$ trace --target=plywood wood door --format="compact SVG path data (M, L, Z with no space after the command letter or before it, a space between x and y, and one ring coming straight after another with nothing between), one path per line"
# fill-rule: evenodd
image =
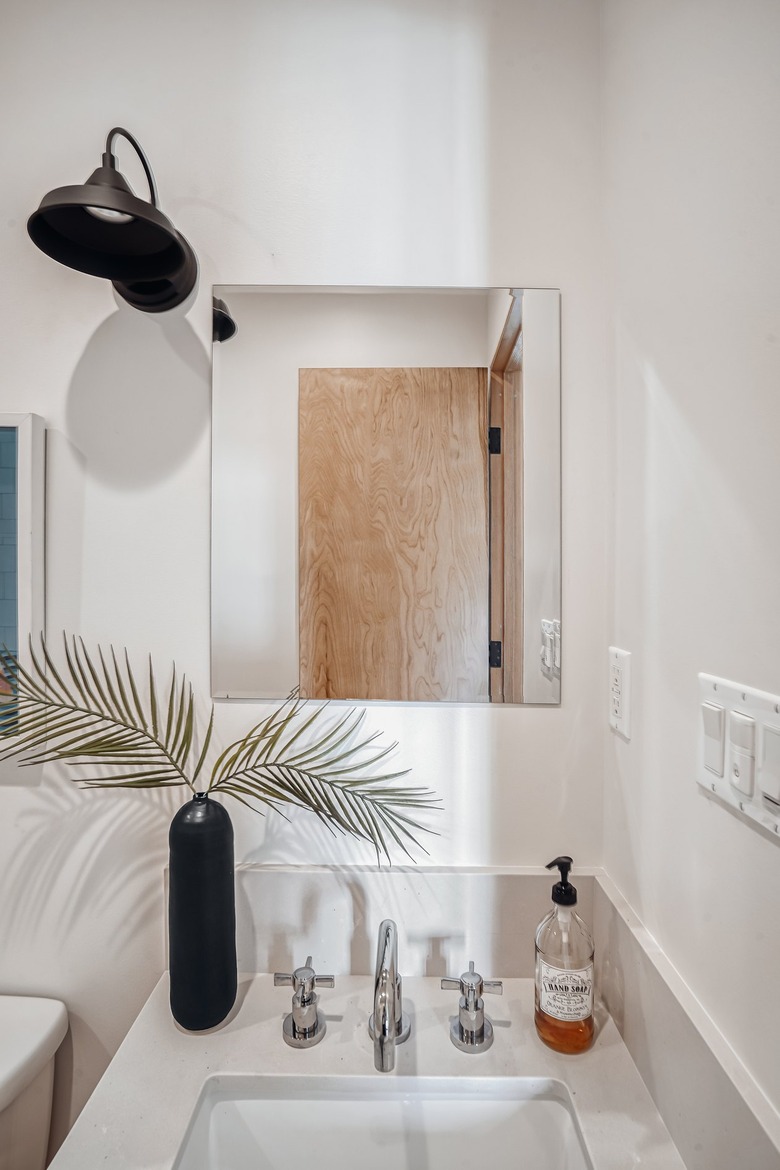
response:
M487 370L467 368L393 368L389 369L305 369L299 373L299 579L300 687L305 697L354 699L488 701L488 581Z

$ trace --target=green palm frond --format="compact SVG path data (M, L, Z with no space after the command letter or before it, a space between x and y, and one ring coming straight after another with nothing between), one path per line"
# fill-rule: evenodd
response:
M42 637L38 654L31 643L29 670L5 649L0 656L0 664L15 693L15 734L7 739L0 750L0 759L18 756L22 764L32 765L58 760L72 767L92 767L102 774L81 781L85 787L165 787L186 785L194 790L194 781L203 762L203 751L190 780L187 770L193 745L195 723L193 691L184 677L178 682L174 668L165 713L161 720L151 663L149 669L149 701L145 708L126 652L121 663L112 648L107 656L99 648L97 663L90 657L81 639L64 637L64 664L58 666Z
M327 706L307 709L306 703L294 694L285 704L224 751L215 764L209 791L227 792L249 803L255 801L278 810L284 803L311 811L331 829L367 840L389 860L393 843L409 856L409 843L422 848L413 833L421 827L413 815L438 806L430 790L392 784L409 771L377 773L373 769L395 749L396 744L373 748L379 733L359 735L366 711L351 710L331 721L326 714Z
M24 765L60 761L71 767L92 769L99 774L79 780L84 787L137 788L184 786L195 792L205 787L197 782L208 757L214 726L213 704L201 749L195 757L196 717L192 687L173 670L165 702L160 698L151 661L144 695L125 652L120 661L113 650L90 657L81 638L63 636L64 660L58 667L42 636L38 653L30 642L30 667L25 669L11 652L0 650L0 668L11 684L14 695L11 717L4 716L0 741L0 760L16 756ZM431 790L394 783L408 772L375 772L397 745L376 746L378 735L361 732L365 711L353 709L331 718L326 705L311 707L295 694L218 756L204 790L229 795L259 812L258 805L281 812L285 805L309 810L331 829L369 841L389 862L394 845L410 856L409 845L422 848L413 833L430 830L415 818L439 806Z

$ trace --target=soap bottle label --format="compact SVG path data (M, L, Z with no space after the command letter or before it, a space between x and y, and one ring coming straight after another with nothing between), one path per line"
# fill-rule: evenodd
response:
M593 1012L593 963L581 969L565 970L548 964L538 957L538 968L537 981L540 1009L548 1015L563 1021L575 1021L587 1019Z

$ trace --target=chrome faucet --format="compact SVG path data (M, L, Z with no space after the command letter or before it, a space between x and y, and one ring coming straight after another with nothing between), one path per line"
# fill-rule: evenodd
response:
M408 1038L411 1028L409 1017L402 1011L402 981L398 969L397 927L394 920L383 920L379 928L374 984L373 1011L368 1024L370 1034L374 1042L374 1063L377 1070L383 1072L393 1071L395 1065L395 1046Z

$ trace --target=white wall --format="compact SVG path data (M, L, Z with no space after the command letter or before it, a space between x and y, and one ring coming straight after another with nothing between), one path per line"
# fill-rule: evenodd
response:
M560 286L563 306L563 626L566 633L562 707L550 709L372 708L370 721L400 741L399 761L440 792L446 810L430 843L433 861L451 864L539 864L563 849L584 865L600 861L606 496L604 323L599 248L597 13L595 0L331 0L118 2L34 0L6 11L0 50L0 146L6 166L0 194L2 410L40 412L49 423L48 621L54 637L63 628L153 654L161 672L174 657L204 699L208 693L210 284L216 283ZM60 1063L55 1142L85 1099L163 967L162 872L173 797L83 793L52 768L40 784L4 783L0 839L0 988L60 994L71 1011L72 1045ZM201 292L190 315L160 322L117 306L108 284L67 270L36 251L25 234L24 222L47 189L84 179L98 163L106 132L118 123L139 137L155 169L163 207L192 242L201 262ZM334 859L332 843L310 828L235 813L239 858ZM219 710L218 738L223 742L255 716L253 706ZM121 167L142 192L141 172L120 140ZM348 860L364 856L347 844L337 856Z
M708 798L695 785L698 722L697 671L705 671L774 693L780 692L780 544L776 511L780 489L780 161L776 137L780 119L780 7L770 2L607 0L603 6L604 66L605 213L612 264L612 408L616 465L611 640L633 653L633 726L630 744L609 735L605 808L605 866L774 1104L780 1109L780 1014L763 999L780 974L776 897L780 882L780 844Z

